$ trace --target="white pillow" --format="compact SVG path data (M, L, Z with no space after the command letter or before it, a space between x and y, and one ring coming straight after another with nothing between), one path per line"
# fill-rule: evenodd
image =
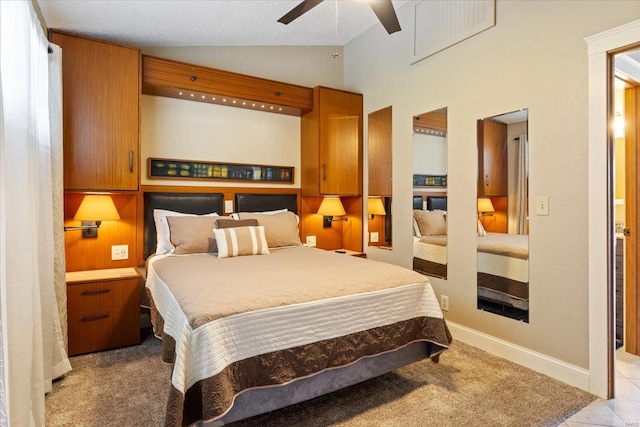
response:
M478 236L486 236L486 231L483 226L480 220L478 218L477 224L478 232Z
M259 212L245 212L247 213L258 214L262 214L271 215L286 212L288 212L288 209L284 208L286 209L281 209L269 211ZM239 214L241 213L232 213L231 212L230 217L236 220L240 220ZM297 224L299 224L299 217L297 214L296 217Z
M252 212L250 213L263 214L267 214L267 215L280 213L284 212L288 212L287 211L286 207L285 209L281 209L269 211L259 212ZM239 218L239 213L231 213L230 215L232 218L237 220L241 218Z
M154 220L156 227L157 241L156 254L160 254L173 253L175 249L170 239L170 230L168 222L166 218L168 216L220 216L215 212L203 215L188 214L184 213L160 209L154 209Z

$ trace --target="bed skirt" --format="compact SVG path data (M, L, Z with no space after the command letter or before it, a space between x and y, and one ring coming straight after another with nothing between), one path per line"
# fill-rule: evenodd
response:
M418 272L424 274L435 277L443 278L447 277L447 264L441 264L425 260L421 258L415 257L413 259L413 270Z

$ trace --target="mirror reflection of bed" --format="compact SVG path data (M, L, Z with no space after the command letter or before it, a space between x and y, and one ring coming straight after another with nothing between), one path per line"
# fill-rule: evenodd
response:
M447 279L447 224L446 220L447 206L447 107L413 116L413 269L423 274L443 279Z
M477 273L478 309L527 322L529 321L529 244L528 239L529 229L528 206L528 110L523 109L509 113L478 120L478 197L477 202L478 222Z

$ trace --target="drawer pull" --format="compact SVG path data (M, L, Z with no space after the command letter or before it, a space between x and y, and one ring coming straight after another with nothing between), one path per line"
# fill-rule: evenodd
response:
M96 295L101 294L108 293L112 290L110 289L102 289L98 290L84 291L80 294L85 296Z
M82 322L88 321L92 321L104 319L109 317L111 315L107 314L98 314L100 315L86 316L83 317L79 320Z

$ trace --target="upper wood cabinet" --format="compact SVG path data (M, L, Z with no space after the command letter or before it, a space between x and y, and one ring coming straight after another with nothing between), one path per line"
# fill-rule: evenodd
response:
M140 88L140 50L54 31L50 31L50 40L62 48L64 184L65 189L82 190L137 190L139 183L139 122Z
M368 196L392 196L392 107L388 107L383 109L373 112L368 115L368 175L369 179Z
M489 119L478 120L478 156L479 164L478 197L503 196L508 196L507 161L507 128L506 124L493 121Z
M300 116L310 111L312 107L312 92L311 88L200 66L166 59L143 55L143 93L148 94L248 109L289 115Z
M313 91L314 110L301 118L301 187L303 196L337 195L354 196L362 194L362 174L363 126L362 122L363 96L359 94L317 86Z

